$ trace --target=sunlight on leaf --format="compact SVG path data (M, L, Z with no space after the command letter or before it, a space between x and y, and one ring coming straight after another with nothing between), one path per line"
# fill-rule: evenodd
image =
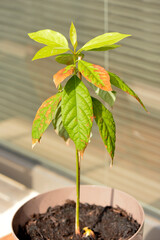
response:
M65 79L69 76L73 74L74 72L74 66L72 65L70 65L60 70L53 76L53 80L56 86L57 88L59 84Z
M106 47L112 45L117 42L118 42L123 39L132 35L117 33L119 32L112 32L110 33L106 33L98 36L94 38L88 42L80 49L79 48L79 52L83 51L87 51L93 49L104 47Z
M92 64L82 60L79 60L78 63L78 69L81 73L86 79L87 80L93 84L97 87L103 90L108 91L112 91L111 85L110 82L110 77L107 71L102 67L98 65Z
M68 51L70 49L62 48L54 48L51 46L46 46L42 48L35 54L35 55L32 60L33 61L37 59L45 58L48 57L60 54Z
M116 48L121 47L121 45L117 45L115 44L113 45L112 45L101 47L88 50L89 51L106 51L111 50Z
M64 35L61 34L61 33L48 29L44 29L46 30L41 30L36 32L30 33L28 34L30 38L36 41L37 42L54 47L59 47L68 48L68 42Z
M72 21L70 29L70 40L72 44L72 45L74 48L75 50L76 48L78 43L77 42L77 36L76 29Z

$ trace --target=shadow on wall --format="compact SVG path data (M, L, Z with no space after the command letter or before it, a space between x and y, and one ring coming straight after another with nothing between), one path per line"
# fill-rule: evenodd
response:
M157 227L151 228L153 229L149 231L144 240L160 240L160 226L155 226Z

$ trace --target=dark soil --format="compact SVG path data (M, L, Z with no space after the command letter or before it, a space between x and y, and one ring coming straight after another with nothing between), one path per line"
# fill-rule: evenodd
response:
M57 206L53 208L49 207L46 213L42 214L36 214L27 222L23 228L20 227L18 236L20 240L81 240L79 239L88 240L94 240L90 237L82 237L84 232L82 228L87 227L93 231L95 235L95 240L127 240L137 231L140 226L134 219L123 210L118 207L114 208L108 206L104 207L100 206L85 204L80 204L80 227L82 230L81 237L74 236L75 218L75 202L71 201L67 201L63 206Z

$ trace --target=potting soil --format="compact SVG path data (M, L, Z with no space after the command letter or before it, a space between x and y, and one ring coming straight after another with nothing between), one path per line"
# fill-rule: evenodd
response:
M49 207L46 213L40 214L36 214L26 223L24 227L19 227L19 232L18 236L20 240L82 240L126 240L136 233L140 226L132 217L119 207L115 208L108 206L104 207L95 205L84 204L80 204L80 222L81 236L77 236L74 234L75 228L75 201L67 201L63 206ZM87 227L93 231L95 235L95 238L89 237L82 237L84 233L83 227Z

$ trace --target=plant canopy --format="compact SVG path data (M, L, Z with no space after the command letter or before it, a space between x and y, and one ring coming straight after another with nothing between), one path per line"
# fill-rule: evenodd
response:
M84 57L84 52L91 51L108 51L121 46L115 44L130 35L116 32L106 33L92 39L85 44L78 51L77 48L78 45L76 29L73 23L71 23L70 32L70 41L73 49L71 49L65 36L58 32L48 29L35 32L28 34L30 38L37 42L46 45L36 53L32 60L40 59L53 56L58 63L66 65L66 66L53 75L53 80L58 91L55 95L52 96L42 103L36 114L33 124L32 131L32 141L33 147L41 139L43 134L46 130L52 121L55 132L67 142L69 138L75 143L77 164L77 193L76 216L76 234L80 234L79 225L79 209L80 175L80 161L87 146L90 140L93 121L94 119L99 129L100 135L113 163L115 149L116 133L114 119L111 112L106 108L105 103L112 107L116 99L116 92L111 89L115 86L125 92L136 98L145 110L147 111L143 103L134 91L123 81L116 74L109 72L101 66L82 60ZM91 96L86 84L87 83L92 88L102 101L102 102L96 98ZM69 78L64 87L61 85L66 78ZM83 83L82 78L83 76L85 80Z

